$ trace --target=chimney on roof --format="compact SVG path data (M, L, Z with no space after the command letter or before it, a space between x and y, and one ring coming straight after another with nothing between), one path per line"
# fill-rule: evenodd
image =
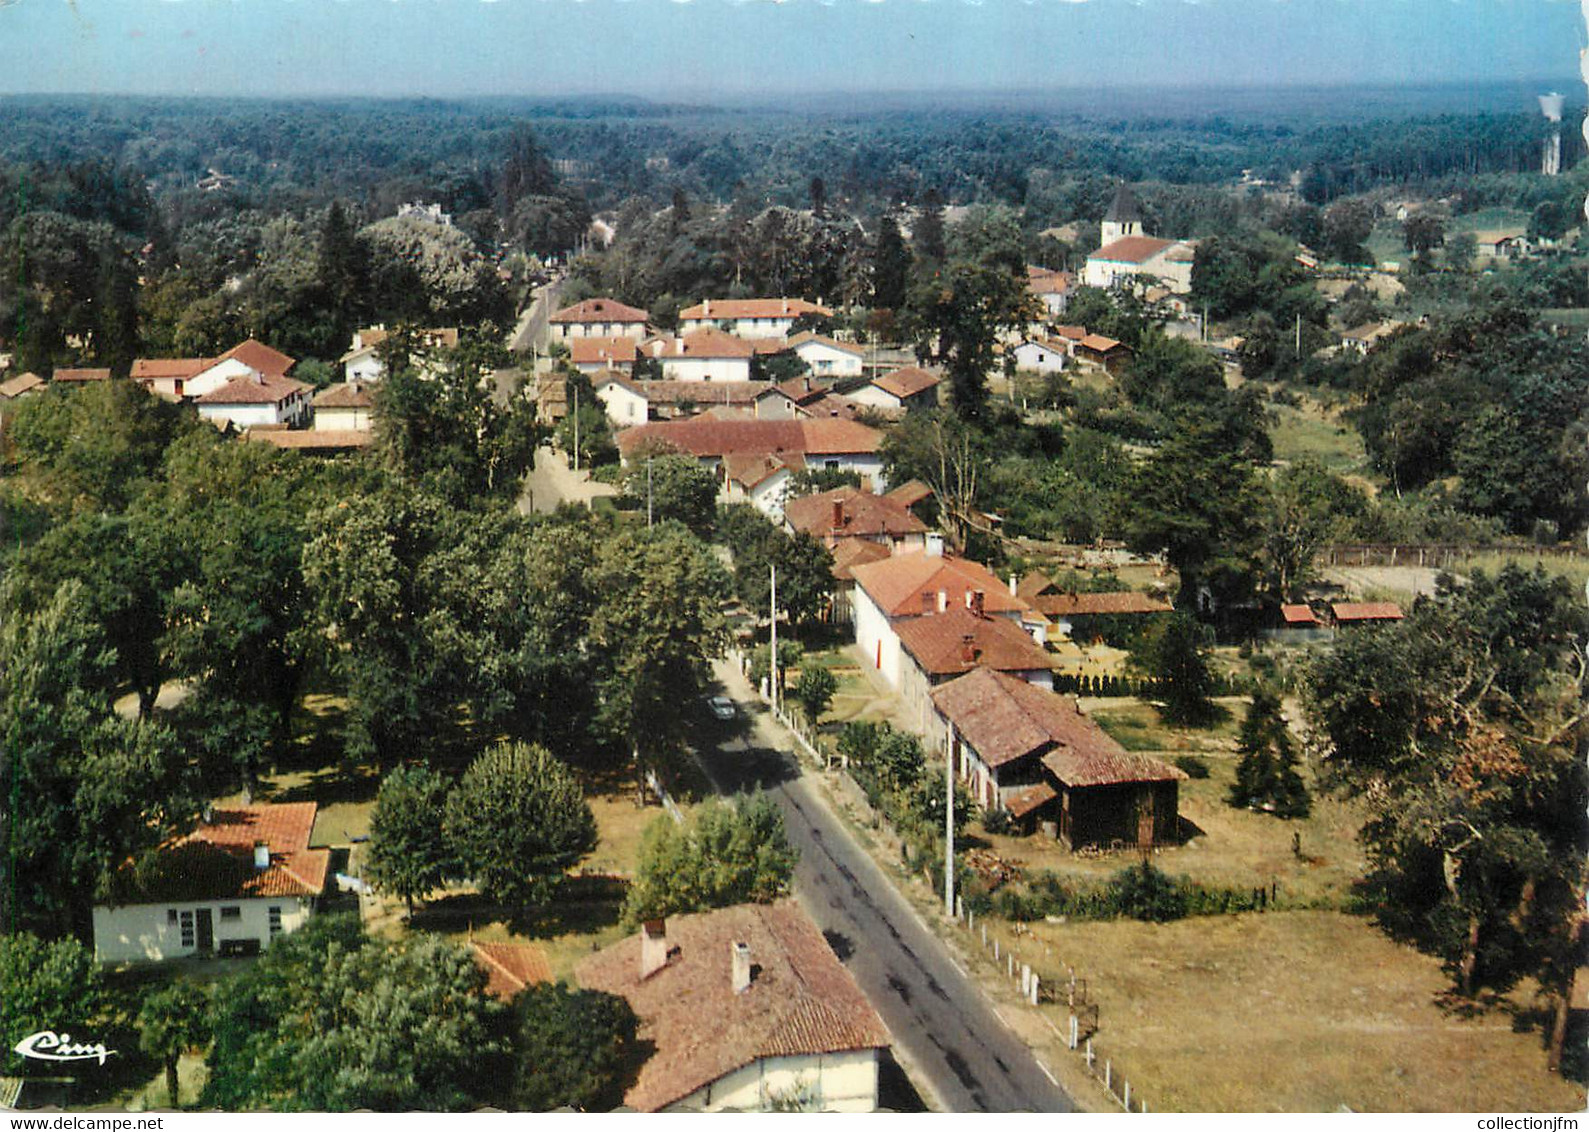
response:
M976 662L976 651L973 634L967 633L962 636L961 643L961 657L963 662L968 664Z
M664 918L643 921L641 933L640 978L644 979L666 966L668 950Z
M790 309L789 301L785 297L782 301L782 306L781 313L786 315L789 313Z
M840 530L844 525L844 518L843 503L841 499L834 499L832 502L832 526L834 530Z
M1018 596L1018 583L1016 573L1011 573L1009 577L1009 590L1012 597Z
M704 300L702 305L703 317L710 317L711 311L711 303L710 299Z
M979 589L972 592L970 596L970 607L973 615L980 619L985 617L985 591Z
M754 976L749 945L743 942L736 941L731 943L731 970L733 989L737 995L750 988Z
M924 591L920 594L921 602L921 611L923 615L928 615L934 612L936 604L935 595L930 591Z
M263 841L255 841L253 849L253 862L255 870L263 870L268 868L270 864L270 852L268 844Z
M940 589L937 595L937 599L938 611L941 613L947 611L947 591Z
M930 532L925 536L924 551L927 556L934 557L942 557L944 552L944 543L943 536L936 532Z

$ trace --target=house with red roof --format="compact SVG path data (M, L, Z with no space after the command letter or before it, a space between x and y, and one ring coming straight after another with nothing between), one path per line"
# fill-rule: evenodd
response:
M806 1111L871 1112L877 1108L880 1058L891 1042L886 1026L817 927L794 900L763 905L747 904L644 923L640 932L581 960L574 969L581 986L626 998L640 1022L638 1039L651 1052L624 1096L625 1106L643 1112L770 1112L796 1104Z
M204 394L193 397L199 416L223 428L229 425L241 429L260 426L293 426L305 420L312 404L313 387L286 376L276 376L249 371Z
M903 367L878 376L847 396L862 404L885 410L905 412L934 408L939 402L939 377L919 367Z
M1179 842L1178 789L1185 772L1148 756L1129 752L1080 711L1075 700L989 667L980 667L931 691L944 754L979 805L1006 810L1025 830L1044 829L1072 850L1086 846L1150 848Z
M553 341L567 341L585 337L610 338L621 337L639 340L646 338L649 315L647 311L624 304L610 298L591 298L554 312L547 320Z
M613 370L625 374L630 374L639 355L640 343L634 338L619 336L609 337L583 336L568 339L564 342L570 353L570 364L579 372L594 376Z
M791 533L802 532L820 540L831 549L844 540L859 539L879 543L891 553L925 550L928 527L907 506L895 499L847 486L805 496L789 501L784 508L784 524Z
M1401 621L1405 617L1398 604L1391 602L1360 602L1356 603L1338 602L1331 605L1332 620L1337 630L1368 625L1384 625Z
M731 457L769 456L790 462L797 458L807 467L854 471L864 485L882 485L881 434L863 424L840 419L782 420L746 419L726 420L704 415L686 419L654 422L621 431L616 438L621 456L627 464L635 451L656 446L691 454L722 479L725 463ZM703 399L710 397L712 385L699 385Z
M1076 282L1074 274L1067 271L1053 270L1038 266L1027 265L1028 293L1042 304L1045 316L1050 321L1058 318L1066 308L1070 294L1074 290Z
M469 944L471 953L476 962L487 975L486 993L504 1002L510 1002L521 992L531 986L552 981L552 973L544 951L533 943L505 941L484 941L471 938Z
M194 400L222 388L235 379L249 375L273 379L286 378L297 362L291 357L250 337L216 358L138 358L132 363L129 378L166 400Z
M1096 288L1143 287L1160 284L1179 296L1191 291L1191 272L1196 247L1192 242L1151 237L1144 232L1141 211L1129 187L1122 182L1102 223L1100 247L1088 257L1083 274L1085 285Z
M679 311L680 329L684 334L703 329L720 329L739 337L751 339L787 339L796 320L806 314L829 318L833 313L822 306L799 299L781 298L759 298L742 300L710 299Z
M852 618L857 646L892 687L901 686L901 647L898 629L903 622L959 608L978 606L982 615L1007 619L1018 625L1038 620L1028 604L981 565L971 560L943 555L940 543L931 543L925 552L896 554L884 560L857 565L853 569L855 588L852 598Z
M865 357L865 348L807 331L788 337L787 344L817 377L831 380L858 377L862 374Z
M111 372L110 368L58 368L53 371L51 380L56 382L71 383L101 382L110 380Z
M640 346L645 356L660 362L663 379L672 381L728 382L749 382L751 375L751 360L757 351L753 343L714 328L703 328L687 332L679 337L660 337L647 340Z
M130 862L113 876L110 899L95 904L92 915L94 950L99 962L156 961L199 955L253 954L269 948L279 936L300 928L313 913L325 887L330 864L329 849L309 847L316 814L315 802L215 807L188 835L174 839L136 865Z
M943 733L931 697L933 689L979 668L986 668L1051 690L1055 660L1040 641L1047 637L1041 626L1030 632L1020 622L988 615L981 610L985 596L974 594L971 607L953 607L944 612L903 620L895 627L901 649L899 692L906 720L934 746L942 742Z

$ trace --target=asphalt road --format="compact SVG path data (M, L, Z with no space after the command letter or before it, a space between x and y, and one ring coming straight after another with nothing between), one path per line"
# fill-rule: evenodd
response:
M701 758L715 785L725 793L761 787L783 807L789 838L801 853L795 892L889 1027L902 1062L947 1110L959 1112L1077 1111L1073 1101L1038 1064L1030 1050L996 1016L978 988L958 968L944 947L817 795L817 785L805 777L793 755L778 749L779 740L744 680L721 664L718 672L729 694L738 702L742 718L736 725L719 725L716 745L703 744Z

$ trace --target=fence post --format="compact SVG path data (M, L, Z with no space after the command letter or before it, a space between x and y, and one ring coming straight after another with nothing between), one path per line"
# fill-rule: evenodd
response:
M987 928L984 922L981 933L982 937L982 941L984 948L986 948L988 940Z
M1085 1056L1088 1070L1090 1071L1094 1068L1095 1056L1090 1036L1086 1041L1085 1048Z
M998 940L996 937L993 942L994 957L996 961L1000 958L1000 945Z
M1031 970L1029 965L1023 963L1021 966L1021 989L1024 998L1029 993L1031 982Z
M1073 1012L1069 1017L1069 1024L1068 1047L1072 1050L1077 1049L1079 1038L1079 1024L1077 1016ZM1091 1064L1090 1043L1089 1044L1089 1069Z
M954 915L957 920L962 919L964 914L963 905L963 900L961 896L957 894L955 898Z
M1032 976L1030 990L1030 1004L1034 1007L1038 1006L1039 996L1039 992L1040 978L1035 972Z
M1014 978L1014 958L1013 953L1006 952L1005 954L1007 969L1007 977Z
M1104 1081L1106 1088L1112 1092L1112 1061L1106 1057Z
M1131 1088L1129 1080L1125 1080L1123 1086L1123 1098L1125 1110L1129 1113L1131 1105Z

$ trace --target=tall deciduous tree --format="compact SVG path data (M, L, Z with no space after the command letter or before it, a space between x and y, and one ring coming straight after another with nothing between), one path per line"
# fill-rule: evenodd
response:
M1207 652L1212 643L1212 633L1189 614L1182 612L1169 617L1153 630L1145 633L1131 656L1131 665L1156 681L1163 700L1162 716L1167 722L1180 725L1201 726L1212 722L1217 714L1217 706L1212 702L1213 678L1208 666Z
M101 985L92 952L74 937L47 941L26 931L10 931L0 936L0 987L5 987L0 999L0 1042L3 1046L2 1063L10 1073L17 1073L27 1064L13 1049L25 1037L41 1031L79 1033L96 1019L103 1005Z
M583 1111L610 1111L622 1102L624 1081L636 1040L639 1022L628 1002L622 997L592 990L575 990L561 982L527 987L515 1001L516 1027L513 1036L515 1066L514 1107L522 1111L542 1112L567 1106Z
M383 778L371 819L367 872L376 886L405 900L411 918L415 900L438 887L455 871L454 858L443 829L446 805L451 783L438 772L424 765L411 764L398 767Z
M769 797L759 794L727 802L712 802L698 808L684 827L665 817L656 819L646 831L636 878L625 901L625 920L633 922L743 903L769 903L788 893L799 852L789 845L781 810Z
M485 752L471 764L446 802L445 834L454 853L488 896L524 911L544 905L567 869L596 847L595 819L572 772L543 747L521 743L504 743Z
M160 1060L164 1068L169 1106L181 1109L179 1090L179 1060L182 1055L208 1043L211 1029L211 1002L209 993L201 986L179 980L148 996L138 1014L139 1044L143 1051Z
M622 495L644 511L648 503L654 521L675 520L701 536L707 535L715 524L717 485L712 474L691 455L666 453L631 461L622 481Z

